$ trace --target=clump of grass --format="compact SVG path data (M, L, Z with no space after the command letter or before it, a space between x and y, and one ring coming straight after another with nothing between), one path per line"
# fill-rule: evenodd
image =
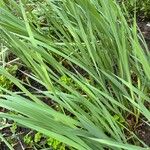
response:
M126 116L131 115L135 118L134 127L143 119L148 123L150 119L150 115L149 111L145 105L145 102L149 103L150 100L149 95L150 71L149 52L144 40L138 35L137 30L136 19L134 18L133 24L129 26L119 5L113 0L101 0L97 1L83 0L52 1L46 0L44 5L38 4L44 11L44 16L46 21L47 35L41 33L37 27L33 25L34 12L26 10L26 3L20 0L19 3L13 1L13 8L17 8L19 16L13 15L13 10L7 8L6 3L2 0L4 7L0 9L1 13L0 24L1 35L16 56L20 58L27 67L32 70L32 74L28 75L33 79L43 85L47 90L39 91L32 93L24 87L23 83L11 75L1 67L0 73L8 78L19 87L23 94L22 95L4 90L8 93L2 96L0 102L1 107L18 112L21 115L15 115L4 113L0 113L0 117L4 117L13 120L23 126L30 128L79 150L102 150L107 148L114 150L118 149L141 150L149 146L141 140L140 140L133 130L129 128L129 124ZM53 101L61 107L61 112L57 111L42 101L41 97L45 97L49 101ZM70 84L66 84L61 79L62 75L72 81ZM142 48L140 43L143 43L145 51ZM61 59L55 59L57 54ZM50 34L52 28L54 34ZM64 61L67 62L64 66ZM32 20L30 16L33 16Z
M150 18L150 0L139 0L141 1L137 0L121 0L120 2L124 4L129 12L133 15L135 11L136 11L136 12L140 19L147 20Z

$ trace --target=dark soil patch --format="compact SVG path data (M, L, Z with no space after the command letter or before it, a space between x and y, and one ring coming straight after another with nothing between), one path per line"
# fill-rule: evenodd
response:
M139 138L141 140L146 144L149 146L150 146L150 125L148 125L148 124L144 122L145 123L140 124L136 129L136 134Z
M149 125L148 121L144 121L148 119L145 118L141 115L138 120L138 122L136 121L136 117L130 114L129 114L126 119L126 122L127 120L129 130L134 132L138 138L148 146L150 146L150 123ZM130 133L126 133L127 136L130 136ZM129 142L133 144L133 141L129 141ZM141 145L142 147L142 144Z
M25 135L29 133L30 131L30 130L25 128L19 127L18 126L16 132L15 136L13 135L9 127L7 128L5 128L1 131L4 136L4 139L5 137L7 141L12 145L15 150L23 150L27 148L28 146L29 145L25 144L23 140ZM0 142L0 150L9 150L9 149L4 142Z
M16 73L16 78L20 80L25 83L24 85L26 89L27 89L31 92L35 92L36 90L35 89L40 90L43 91L41 90L46 90L46 88L42 85L36 81L30 78L25 74L30 74L31 72L31 70L30 70L24 66L20 66ZM15 85L14 85L12 90L16 92L16 91L20 91L20 89ZM26 81L26 80L28 78L28 82L29 80L30 84L29 86L27 82Z
M148 40L150 40L150 22L146 22L148 21L144 22L138 22L138 26L143 34L145 39Z

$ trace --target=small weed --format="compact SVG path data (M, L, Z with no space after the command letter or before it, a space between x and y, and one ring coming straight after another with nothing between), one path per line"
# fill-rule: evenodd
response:
M8 90L11 90L13 86L13 83L7 78L3 75L0 75L0 87L4 88ZM16 72L18 68L18 66L16 65L11 65L13 66L6 67L6 71L7 71L14 76L15 76Z

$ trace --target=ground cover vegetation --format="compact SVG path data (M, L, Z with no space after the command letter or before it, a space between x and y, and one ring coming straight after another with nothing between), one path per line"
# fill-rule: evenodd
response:
M0 40L1 44L0 57L0 140L0 149L4 150L7 149L14 150L18 149L45 150L76 150L142 150L149 149L150 145L150 75L150 54L148 44L138 25L139 17L141 21L149 19L150 2L147 0L140 1L110 0L0 0Z

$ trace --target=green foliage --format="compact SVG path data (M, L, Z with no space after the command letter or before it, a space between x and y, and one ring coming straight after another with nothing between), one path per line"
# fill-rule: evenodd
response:
M124 14L116 1L112 0L80 0L76 1L72 0L59 1L57 4L55 1L45 1L45 6L38 4L44 11L44 18L48 24L46 24L48 36L41 32L42 28L38 21L30 16L36 16L38 19L42 16L37 16L34 12L27 9L27 5L20 0L19 3L14 1L13 8L18 11L18 16L13 13L14 9L7 9L7 3L4 8L0 8L0 31L1 37L6 41L4 44L9 45L12 51L33 73L27 75L44 86L46 90L38 90L34 92L29 91L20 80L11 75L8 71L0 66L0 73L11 81L22 91L22 95L15 93L10 90L4 94L0 99L0 107L6 108L19 114L0 113L0 117L6 118L14 121L21 125L29 128L38 132L34 138L29 135L25 136L25 142L31 144L42 139L41 134L48 137L48 144L52 146L56 149L60 148L64 149L64 144L79 150L105 150L103 149L118 150L126 149L129 150L141 150L148 147L147 143L141 141L133 130L129 128L126 116L131 114L139 120L144 120L139 117L144 116L145 121L150 121L150 113L145 104L150 102L149 94L150 76L150 54L144 40L139 38L137 31L137 25L134 18L131 26L129 26ZM62 108L58 111L51 105L54 103ZM133 85L133 70L138 79ZM139 43L144 43L145 52ZM62 58L56 60L56 56ZM67 65L61 62L65 60ZM37 25L32 24L34 20ZM133 140L132 144L128 139ZM46 103L43 102L43 98Z
M24 140L24 144L25 143L28 145L32 146L33 142L32 136L27 134L28 135L25 135L23 139Z
M11 90L13 86L13 83L7 78L3 75L0 75L0 85L1 87L6 89ZM18 66L16 65L11 65L13 66L6 67L6 71L7 71L14 76L15 76L16 72L18 68Z
M35 143L40 142L41 138L42 138L42 134L38 132L37 132L34 137L34 141Z
M62 143L57 140L52 138L48 138L47 140L47 144L55 150L66 150L65 146L66 145Z
M150 0L129 0L131 1L127 0L122 0L122 3L124 3L128 11L133 14L136 10L137 16L141 17L140 16L143 18L149 19L150 17Z
M60 82L62 82L64 84L68 85L72 83L72 82L71 78L70 78L65 75L64 75L60 78Z
M10 128L11 131L14 135L16 132L17 126L18 125L14 122Z
M46 148L46 147L51 148L54 150L66 150L66 145L63 143L58 141L58 140L51 138L45 136L39 132L36 132L34 135L32 132L32 136L30 133L25 135L24 138L24 143L26 144L31 148L37 146L37 147Z

